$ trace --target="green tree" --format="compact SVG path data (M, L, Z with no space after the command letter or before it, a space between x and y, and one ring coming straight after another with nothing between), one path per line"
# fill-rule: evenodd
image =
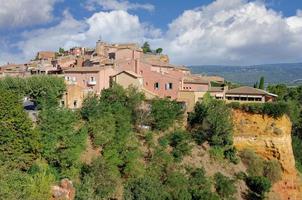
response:
M39 132L33 129L32 122L24 111L18 96L11 92L0 89L0 141L1 139L0 146L1 151L0 160L0 164L12 169L16 168L19 169L28 169L31 165L34 160L39 156L40 144L40 136Z
M152 128L156 130L166 130L170 127L177 121L183 118L183 109L181 105L175 101L174 100L172 101L168 99L158 99L160 98L152 100L151 105L151 114L150 112L151 124Z
M148 42L145 42L142 47L144 53L147 53L152 52L150 46Z
M264 89L264 77L261 77L260 80L259 85L259 89L265 90Z
M79 123L78 118L75 113L70 110L58 108L50 108L41 111L39 115L39 120L38 127L41 133L42 139L41 141L42 145L42 156L48 161L51 166L56 168L60 172L61 176L66 176L72 178L74 178L76 172L73 170L80 170L76 168L79 161L81 152L85 149L86 139L87 138L86 129L81 127Z
M58 51L60 54L64 54L65 52L64 48L62 48L60 47Z
M157 48L156 51L157 54L161 54L163 51L163 49L161 48Z

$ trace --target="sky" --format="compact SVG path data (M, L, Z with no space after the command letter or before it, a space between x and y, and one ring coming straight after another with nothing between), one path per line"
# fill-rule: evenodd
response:
M0 0L0 64L11 63L23 63L35 57L37 52L43 50L57 51L61 46L66 49L76 46L93 47L98 39L112 43L134 42L140 44L148 41L153 49L160 47L164 49L164 53L168 54L172 63L187 65L247 65L275 63L302 62L302 0L151 0L8 0Z

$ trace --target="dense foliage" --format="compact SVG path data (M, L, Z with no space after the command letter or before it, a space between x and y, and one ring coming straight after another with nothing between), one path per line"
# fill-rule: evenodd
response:
M153 129L158 130L166 130L173 125L173 123L177 120L181 120L183 116L183 110L182 105L176 102L177 101L172 101L168 99L153 99L151 103L151 110L150 115L151 125Z
M40 134L34 129L32 124L30 120L25 112L17 95L6 90L0 89L0 142L0 147L1 151L0 158L0 165L5 166L11 169L20 169L24 170L28 169L33 161L38 157L41 146L40 145Z
M240 109L246 112L252 113L255 114L265 114L273 117L276 118L283 116L285 114L291 115L290 114L290 108L288 103L282 102L276 102L256 103L248 103L242 104L235 102L233 102L228 104L228 107L235 109Z
M6 199L27 199L31 200L51 198L51 186L55 184L60 178L67 177L72 179L76 177L79 172L80 166L78 166L80 154L84 148L86 140L86 131L81 127L80 118L76 117L76 113L58 107L59 98L61 97L65 89L65 85L62 78L42 76L37 76L23 79L19 78L5 78L0 80L0 90L1 94L0 99L0 136L1 140L0 147L1 151L0 162L0 197ZM34 115L29 115L23 108L22 101L24 96L30 97L41 109L38 114L37 122Z
M189 126L187 130L183 125L183 109L181 105L174 101L167 99L155 99L151 101L144 101L144 94L131 87L125 90L121 86L115 85L108 89L103 90L100 97L92 96L85 98L82 110L74 111L58 107L58 102L65 89L64 82L59 78L42 76L25 79L9 78L0 81L0 137L1 141L0 146L1 151L0 160L0 197L6 199L51 199L51 186L58 183L62 178L70 178L76 187L76 199L170 199L207 200L234 199L237 192L236 187L236 179L219 173L209 177L201 166L188 166L186 162L196 146L207 141L210 145L210 155L219 161L227 158L234 163L238 162L236 149L233 147L230 109L223 101L219 101L206 97L203 102L196 105L194 112L190 113L188 117ZM240 154L244 164L248 166L247 174L243 176L250 190L250 195L259 199L263 198L272 184L280 179L280 164L275 161L265 161L252 152L245 151ZM300 137L301 123L300 107L290 106L297 109L290 116L296 117L294 125L295 135L293 139L295 154L302 149L302 143ZM37 120L31 120L23 108L21 99L25 96L29 96L39 107ZM277 112L276 116L284 111L275 111L275 105L270 105L265 107L266 112ZM283 101L299 102L298 91L294 100L285 100L285 95ZM298 165L302 158L296 157Z
M26 78L17 78L7 77L0 80L0 88L7 90L18 95L20 99L27 96L40 108L45 107L49 107L58 106L59 100L62 96L66 88L65 86L64 79L60 77L50 76L43 75L45 76L33 76Z
M233 147L233 128L230 110L224 102L222 101L212 99L208 96L206 96L202 103L197 102L194 109L194 112L190 113L188 117L189 128L195 140L199 145L206 141L212 146L212 155L217 155L216 157L220 155L229 159L236 164L238 161L236 157L236 151Z

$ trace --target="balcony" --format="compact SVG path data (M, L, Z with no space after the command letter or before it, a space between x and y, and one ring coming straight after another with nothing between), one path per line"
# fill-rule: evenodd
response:
M91 86L97 85L96 84L96 80L90 80L86 83Z

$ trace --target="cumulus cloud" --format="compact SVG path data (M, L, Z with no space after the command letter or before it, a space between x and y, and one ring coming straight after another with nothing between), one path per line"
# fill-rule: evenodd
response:
M166 32L162 33L162 31L140 21L139 17L122 10L105 12L97 12L87 19L77 20L66 11L61 22L53 27L26 32L22 33L22 41L14 44L21 52L18 57L27 60L33 57L36 52L40 50L56 50L60 47L68 48L75 46L88 46L93 47L95 43L101 36L103 40L110 42L134 42L141 43L145 41L149 41L153 48L162 47L166 53L170 56L172 62L179 64L193 65L204 64L253 64L287 62L302 62L302 12L298 10L296 16L285 17L280 13L266 7L264 1L230 0L217 0L209 5L190 10L184 12L170 23ZM4 57L4 52L0 52L0 59Z
M30 26L43 23L48 22L53 19L52 13L54 5L58 0L4 0L0 0L0 29L14 28L19 27L23 27Z
M301 61L302 57L301 53L302 31L301 27L302 19L300 12L295 16L287 18L283 16L279 13L267 8L264 3L241 0L218 0L209 5L192 10L186 11L180 16L169 24L169 29L160 44L165 44L164 48L167 50L173 60L178 63L195 64L252 64L282 62L294 62Z
M153 11L155 7L154 6L154 5L148 3L146 4L132 3L126 0L89 0L86 5L86 8L91 11L93 11L99 6L104 10L126 10L124 11L130 10L134 10L141 9L149 11Z

